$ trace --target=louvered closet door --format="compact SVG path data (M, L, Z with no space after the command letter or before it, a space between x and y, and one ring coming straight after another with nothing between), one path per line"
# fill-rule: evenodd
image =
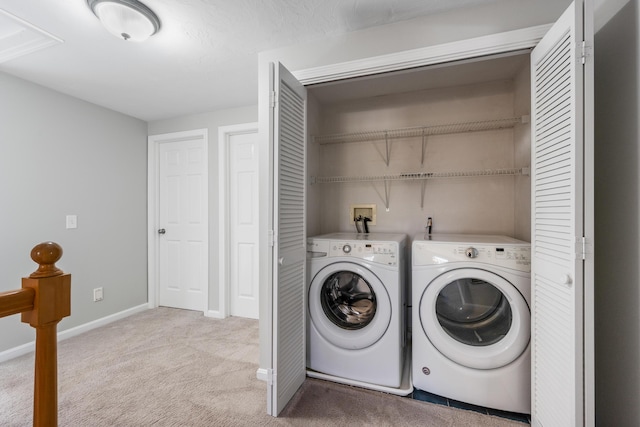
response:
M275 238L273 272L273 363L274 367L271 415L278 415L301 385L306 376L305 333L305 267L306 261L305 198L305 114L306 90L281 64L274 64L275 90L273 139L274 143L274 234Z
M532 320L532 424L540 426L572 426L584 424L584 299L584 264L579 244L584 236L585 213L590 213L592 209L585 210L583 189L585 184L584 71L581 54L583 35L582 2L576 2L570 6L532 53Z

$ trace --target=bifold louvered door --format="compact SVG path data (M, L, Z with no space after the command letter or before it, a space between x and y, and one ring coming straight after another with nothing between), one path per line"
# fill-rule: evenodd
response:
M532 79L532 322L532 424L539 426L580 426L585 423L584 382L584 294L585 284L582 242L585 235L585 215L592 215L592 208L584 207L585 176L593 175L585 170L585 127L593 124L584 122L585 96L585 81L582 48L584 22L582 2L574 2L536 47L531 55Z
M273 278L273 382L271 394L271 415L277 416L302 384L306 376L305 319L306 222L305 207L305 147L306 89L280 64L276 63L273 70L274 84L272 93L273 123L273 216L274 220Z

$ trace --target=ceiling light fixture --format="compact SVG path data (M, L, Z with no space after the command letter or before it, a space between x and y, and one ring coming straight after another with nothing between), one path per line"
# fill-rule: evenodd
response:
M122 39L140 42L145 40L160 30L160 21L155 13L145 5L136 0L87 0L87 3L93 12L100 20L104 27L112 34Z

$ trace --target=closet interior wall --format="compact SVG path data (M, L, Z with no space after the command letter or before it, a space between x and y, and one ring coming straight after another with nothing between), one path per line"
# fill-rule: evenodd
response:
M515 73L507 78L454 85L450 81L444 86L332 102L321 95L322 87L309 90L308 117L308 173L309 177L346 176L374 176L413 173L448 172L530 167L530 125L526 123L505 129L428 136L422 165L422 137L394 138L390 144L389 165L385 163L386 150L385 141L320 144L314 141L313 136L507 118L529 114L530 95L529 62L524 58ZM383 182L314 183L311 177L308 183L308 235L357 230L349 216L350 206L356 204L375 204L377 208L376 224L370 226L370 232L400 232L412 236L424 230L428 217L433 217L433 233L454 233L500 234L530 240L530 176L477 176L479 177L427 179L422 198L423 181L390 181L386 190Z
M318 126L319 122L317 119L319 117L320 106L314 95L308 92L307 103L307 137L306 170L307 174L306 197L306 201L307 237L323 234L321 223L324 215L322 202L323 200L322 185L311 184L310 177L318 176L321 172L321 165L320 163L322 147L318 144L313 142L313 135L319 134L320 130Z
M515 223L515 228L513 237L526 241L531 241L531 181L530 176L515 176L515 193L514 197L515 209L514 213ZM531 109L531 89L530 66L528 60L526 66L522 67L515 77L514 82L515 95L514 100L514 111L516 116L529 116ZM531 163L531 129L530 122L519 125L514 128L514 143L515 151L514 168L530 167Z

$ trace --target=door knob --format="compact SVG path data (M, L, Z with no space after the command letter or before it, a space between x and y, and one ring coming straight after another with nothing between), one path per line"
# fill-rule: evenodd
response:
M166 230L163 228L158 230L158 234L162 234L162 235L166 233Z
M560 283L566 285L570 285L572 284L572 280L570 275L566 274L560 276Z

